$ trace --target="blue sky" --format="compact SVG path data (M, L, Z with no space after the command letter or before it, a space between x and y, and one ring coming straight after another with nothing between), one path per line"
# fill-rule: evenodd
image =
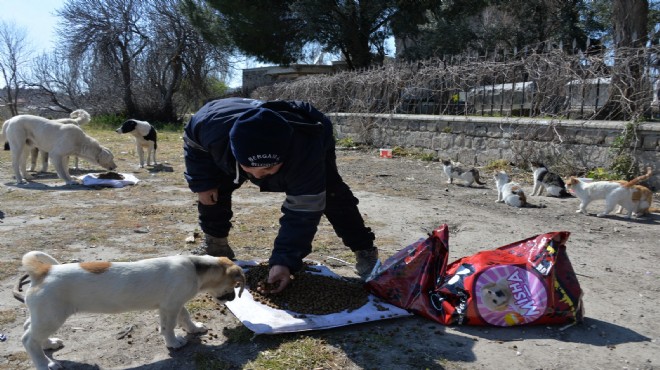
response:
M64 5L65 0L0 0L0 21L14 24L19 28L25 29L27 36L27 41L31 43L37 53L46 52L53 49L56 39L55 35L58 17L54 13ZM228 83L232 87L240 86L242 82L242 74L239 69L244 67L246 63L240 62L233 77Z
M40 52L52 49L55 39L56 17L54 13L58 9L65 3L61 0L0 0L0 20L9 23L13 22L17 27L25 29L27 33L27 39L34 47L35 51Z

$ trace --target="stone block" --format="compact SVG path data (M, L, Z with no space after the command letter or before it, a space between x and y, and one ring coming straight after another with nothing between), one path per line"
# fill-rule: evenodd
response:
M651 150L649 151L656 150L660 150L659 148L660 144L660 136L656 135L648 135L643 138L643 142L642 147L645 150Z

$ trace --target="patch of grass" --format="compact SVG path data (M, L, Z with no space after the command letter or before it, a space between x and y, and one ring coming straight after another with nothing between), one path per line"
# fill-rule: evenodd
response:
M410 151L400 146L395 146L392 150L392 152L393 156L397 156L402 157L411 155Z
M205 296L199 296L187 302L185 306L191 314L193 314L207 310L215 310L218 306L218 304L210 298Z
M226 370L236 368L230 363L222 360L216 357L206 353L196 352L193 356L194 365L195 363L194 369L199 370Z
M352 148L357 146L356 142L351 138L350 137L346 137L341 139L336 140L336 146L346 148Z
M3 310L1 311L0 312L0 325L5 325L11 323L12 323L16 320L17 316L15 310Z
M508 161L504 159L498 159L500 160L495 160L488 163L485 167L486 170L491 171L510 171L511 166L510 165L509 161Z
M227 339L227 343L249 343L252 339L255 334L242 324L238 326L234 328L225 327L222 333Z
M596 168L587 172L586 177L591 178L595 180L618 180L620 179L618 174L607 170L608 169L602 168Z
M280 370L324 368L334 357L334 355L325 341L315 338L305 336L297 340L283 343L276 350L266 350L261 352L255 360L250 362L245 365L244 369L261 369Z
M88 129L109 130L114 130L118 128L126 119L126 117L119 115L113 115L108 114L104 115L100 115L94 116L89 124L84 127L87 132Z
M409 149L399 146L395 146L392 150L393 156L402 157L412 157L412 158L424 161L437 161L437 157L435 153L426 151L416 148Z

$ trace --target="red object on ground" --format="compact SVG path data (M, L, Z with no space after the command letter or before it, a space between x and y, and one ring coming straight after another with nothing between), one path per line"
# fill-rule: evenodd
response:
M456 260L447 266L448 244L448 226L443 225L432 233L428 239L419 241L403 249L386 261L373 279L367 282L367 288L387 302L446 325L481 325L506 326L536 324L566 324L583 320L582 291L566 252L566 243L571 233L564 231L541 234L491 250L487 250Z

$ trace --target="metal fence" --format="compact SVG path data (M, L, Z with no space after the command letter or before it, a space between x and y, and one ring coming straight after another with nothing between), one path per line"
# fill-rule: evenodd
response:
M294 81L258 88L251 96L266 99L297 99L310 101L320 109L327 112L392 113L447 115L514 116L577 119L652 119L658 115L658 63L659 47L585 53L579 51L568 53L561 48L549 49L542 52L501 52L483 56L464 56L429 60L412 63L393 62L380 67L370 69L304 77Z

